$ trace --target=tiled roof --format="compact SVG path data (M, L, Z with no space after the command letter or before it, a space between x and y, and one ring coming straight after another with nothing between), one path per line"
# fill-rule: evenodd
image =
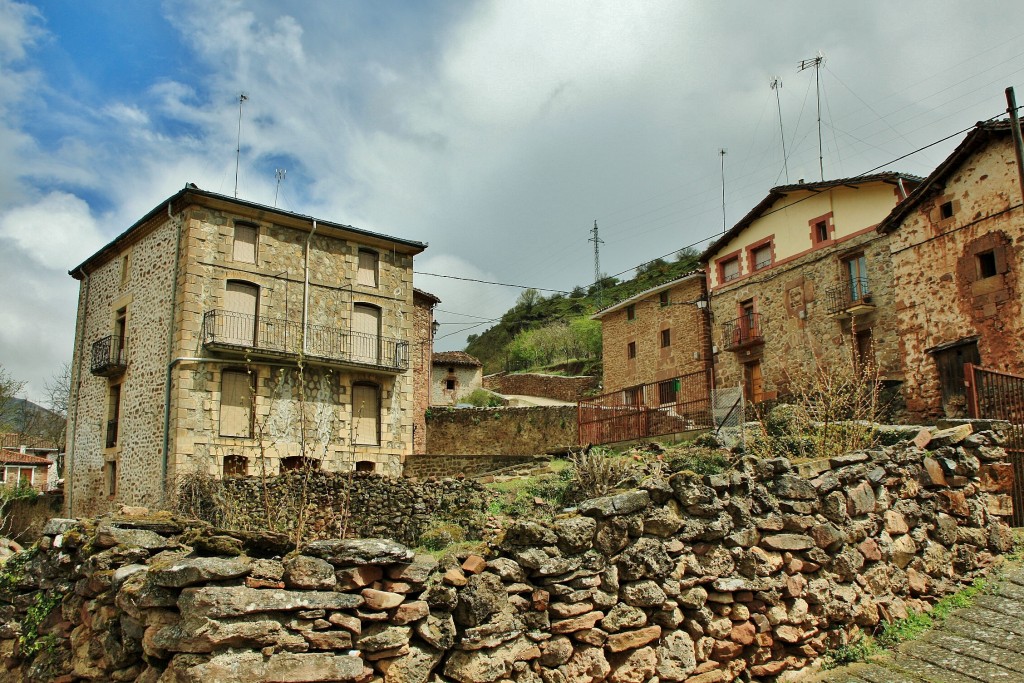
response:
M54 463L46 458L22 453L7 449L0 449L0 464L15 465L47 466Z
M17 450L23 445L35 450L58 450L58 446L51 441L40 437L14 432L8 433L0 433L0 448L13 449Z
M704 277L705 271L699 268L691 271L680 277L640 292L628 298L621 300L602 309L591 315L591 319L595 320L599 320L608 314L621 309L630 304L641 300L660 292L671 288L687 280L697 277Z
M436 365L466 366L477 367L481 367L482 363L476 358L462 351L449 351L447 352L437 352L433 354L432 363Z
M414 298L419 297L427 300L433 304L437 304L441 302L440 298L435 295L424 290L417 288L413 288Z

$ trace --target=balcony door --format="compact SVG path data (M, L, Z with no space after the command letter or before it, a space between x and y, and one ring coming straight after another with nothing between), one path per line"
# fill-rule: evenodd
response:
M225 296L225 310L224 320L217 325L218 338L226 343L247 346L256 346L257 310L259 290L257 286L248 283L237 281L228 281Z
M864 254L860 254L846 260L847 279L850 296L850 303L856 303L861 301L865 296L870 294L870 289L867 277L867 271L866 258Z
M364 304L355 304L353 312L353 342L352 346L353 360L360 362L376 365L380 364L380 336L381 312L378 307Z

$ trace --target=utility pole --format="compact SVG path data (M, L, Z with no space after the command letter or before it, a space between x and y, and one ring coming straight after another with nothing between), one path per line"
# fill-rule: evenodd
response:
M817 108L817 118L819 153L819 159L820 179L824 181L823 166L823 159L821 127L821 111L820 104L821 100L820 87L820 67L824 61L824 55L820 50L814 58L806 59L802 60L798 66L798 73L813 66L815 70L815 77Z
M591 232L593 236L587 240L594 243L594 280L597 285L598 308L603 305L602 294L602 287L600 270L599 251L599 245L605 243L599 238L597 221L595 219L593 228Z
M783 120L781 110L781 105L779 92L782 86L781 80L777 77L773 77L770 83L770 88L775 92L777 101L777 107L779 116L780 134L782 145L783 157L786 181L789 185L788 164L788 156L786 151L784 135Z
M274 204L273 206L276 208L280 186L286 175L286 169L276 169L275 172L276 184Z
M237 198L238 194L239 158L240 160L240 136L242 116L242 105L248 98L244 92L239 95L239 108L238 125L236 143L236 163L235 176L234 197Z
M725 176L724 175L724 161L727 151L724 147L719 149L719 154L721 158L721 174L722 196L723 233L727 231L726 210Z
M1016 155L1019 182L1021 186L1022 196L1022 200L1024 200L1024 142L1022 142L1022 138L1014 91L1013 87L1007 87L1005 91L1008 106L1007 110L1010 118L1012 138L1013 138Z

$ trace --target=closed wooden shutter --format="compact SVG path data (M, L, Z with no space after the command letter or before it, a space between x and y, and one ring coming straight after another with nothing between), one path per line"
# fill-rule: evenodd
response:
M252 396L249 376L246 372L227 371L222 373L220 419L220 434L223 436L250 437L252 428Z
M373 306L356 304L353 309L353 352L354 360L366 363L379 364L380 352L380 309Z
M240 224L235 226L234 230L233 253L232 259L237 262L256 263L256 249L258 229L255 226Z
M374 287L378 287L378 257L377 253L366 250L360 250L358 253L358 264L357 283L365 286Z
M218 331L221 338L228 343L250 346L257 344L255 338L258 295L258 287L244 282L230 281L226 285L225 300L225 305L227 313L224 317L223 324Z
M357 445L379 445L380 437L380 406L378 388L371 385L354 385L352 394L353 398L353 416L354 440Z

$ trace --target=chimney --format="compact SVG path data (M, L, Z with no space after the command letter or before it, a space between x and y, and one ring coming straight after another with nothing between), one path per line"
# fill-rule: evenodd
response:
M19 449L21 454L25 455L27 451L27 446L23 444L24 445L21 445Z

